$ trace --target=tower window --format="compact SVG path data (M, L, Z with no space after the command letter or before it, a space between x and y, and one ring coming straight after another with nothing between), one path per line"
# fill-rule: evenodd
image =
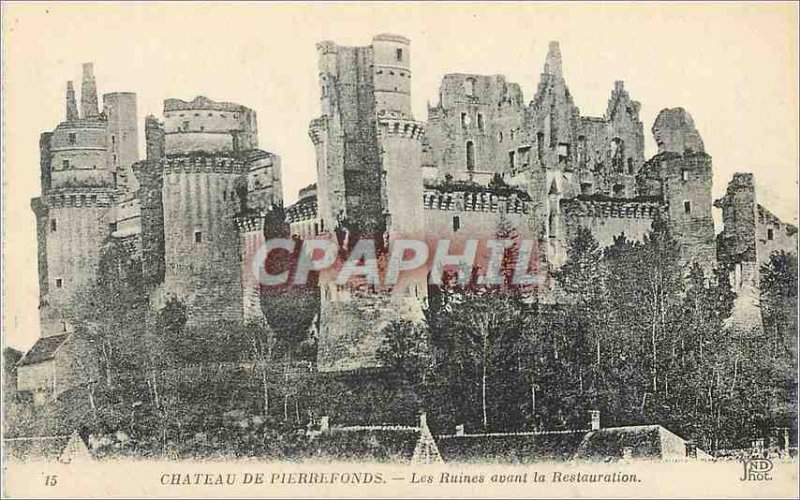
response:
M774 236L774 232L772 228L768 228L770 229L767 229L767 240L773 240Z
M454 233L455 232L457 232L460 228L460 217L458 216L453 216L452 223Z
M70 164L69 160L64 160L63 159L62 164L63 169L68 169L70 168Z
M684 212L687 214L691 213L691 205L690 201L684 201L683 206L684 204Z
M688 181L689 179L689 171L684 169L683 171L682 169L681 175L682 181Z
M503 132L501 131L499 132L498 133L498 142L503 142Z
M194 233L194 239L195 243L201 243L202 241L202 231L196 230Z
M56 219L52 219L50 222L50 226L51 232L56 232L57 230L57 221Z
M544 148L544 142L545 140L544 133L538 131L537 136L537 158L541 165L543 164Z
M590 183L581 183L581 194L584 195L591 195L592 193L592 184Z
M559 162L565 162L568 160L570 153L570 149L569 144L565 143L558 143L558 158Z
M465 92L467 96L474 96L475 79L471 78L467 78L465 82Z
M109 231L112 232L112 233L117 231L118 226L117 222L113 222L109 223Z
M396 51L396 60L398 61L402 61L403 59L403 49L401 48L397 48Z
M613 192L615 197L622 197L624 194L624 185L620 184L616 184L613 188Z
M462 127L466 127L468 123L467 117L467 113L463 112L461 114L461 125Z
M68 143L71 145L75 145L76 143L76 134L74 133L69 133L68 136Z
M509 163L509 167L514 168L516 165L516 154L513 150L508 152Z
M183 129L184 131L188 131L189 129L189 121L183 121Z
M62 288L63 284L63 282L61 278L56 278L55 281L56 288Z
M484 121L483 114L479 113L478 112L477 119L477 125L480 132L484 132Z
M634 172L633 160L632 158L628 158L627 160L628 170L628 174L633 176Z
M471 141L466 142L466 164L467 170L471 172L474 171L475 165L474 143Z

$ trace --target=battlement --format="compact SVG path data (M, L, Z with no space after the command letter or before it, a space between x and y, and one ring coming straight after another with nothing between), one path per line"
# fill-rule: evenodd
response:
M90 187L84 187L82 188L67 188L51 189L43 198L47 207L52 209L69 208L105 208L114 205L114 191L108 188Z
M389 117L381 116L379 120L379 133L384 136L397 136L420 140L424 137L425 127L424 123L400 117L388 116Z
M312 198L310 197L301 200L288 208L285 213L286 215L286 221L290 223L294 223L313 220L317 218L318 214L318 209L316 195Z
M310 121L309 128L309 136L312 140L315 146L321 144L324 140L327 133L327 121L323 118L316 118Z
M563 213L569 216L583 217L606 218L654 219L659 213L662 207L660 203L653 201L613 200L602 200L604 201L583 199L579 198L569 199L562 199L559 204Z
M240 232L249 232L262 231L264 224L264 214L260 212L251 212L238 214L234 218L234 223Z
M191 173L195 174L210 173L239 174L245 174L248 170L248 166L241 158L224 155L217 155L193 154L187 155L169 156L162 160L164 175L183 173Z
M459 192L445 193L434 191L428 191L423 194L423 206L425 210L459 211L474 212L496 213L529 214L533 212L533 203L528 200L524 200L515 195L505 196L487 192Z

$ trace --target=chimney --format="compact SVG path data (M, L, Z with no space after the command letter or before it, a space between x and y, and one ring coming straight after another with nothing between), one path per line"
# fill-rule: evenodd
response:
M78 120L79 116L75 94L72 80L67 82L66 101L66 120L69 121Z
M549 48L544 68L544 73L556 77L562 77L562 63L559 42L555 41L551 41L549 44Z
M455 435L458 436L464 436L465 434L465 428L464 424L458 424L460 425L456 425L455 431Z
M95 78L93 72L93 63L83 63L83 74L81 90L81 112L83 118L91 118L99 116L97 93Z
M598 410L590 410L589 412L590 414L591 430L595 431L600 429L600 411Z
M320 432L327 432L330 430L329 421L329 416L323 416L321 417L320 418Z

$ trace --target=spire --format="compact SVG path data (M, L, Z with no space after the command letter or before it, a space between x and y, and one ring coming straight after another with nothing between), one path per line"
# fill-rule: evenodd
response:
M74 89L72 80L67 82L66 101L66 120L71 121L79 119L78 109L77 106Z
M81 110L83 118L90 118L99 116L96 84L93 72L93 63L83 63L83 75L81 91Z
M558 77L562 77L562 63L559 42L555 41L551 41L549 44L549 48L544 68L544 74L546 74Z

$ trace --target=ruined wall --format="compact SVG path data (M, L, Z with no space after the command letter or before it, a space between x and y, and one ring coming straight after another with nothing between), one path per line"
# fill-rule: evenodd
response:
M797 254L798 247L797 228L796 226L783 222L762 205L757 204L757 222L754 233L756 241L756 252L760 263L765 264L769 262L770 256L773 252L780 251Z
M428 120L426 138L430 153L429 164L436 169L436 177L442 179L448 176L458 180L467 179L486 184L494 174L527 166L529 148L518 151L525 137L521 130L524 113L524 97L518 84L506 82L503 75L488 76L468 74L449 74L444 76L439 91L439 102L437 106L428 108Z
M642 242L651 228L653 219L657 216L662 208L659 204L651 202L621 201L587 201L575 199L561 201L561 208L565 226L565 236L568 242L575 238L579 227L589 228L601 247L612 246L615 238L622 234L629 240Z
M725 196L713 203L715 207L722 209L723 230L717 237L717 253L720 264L728 267L733 292L737 293L729 323L736 331L761 331L763 327L760 305L760 294L759 289L760 279L759 260L756 249L756 235L757 207L753 174L736 173L728 185Z
M203 96L199 96L189 102L173 98L164 100L164 118L165 146L167 154L177 154L195 151L227 151L244 151L258 148L256 115L255 111L234 103L215 102Z

